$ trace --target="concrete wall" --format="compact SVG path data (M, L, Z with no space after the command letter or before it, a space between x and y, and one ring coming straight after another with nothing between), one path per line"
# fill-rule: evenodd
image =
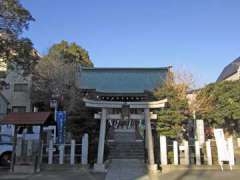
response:
M5 80L7 84L8 82L9 84L9 88L3 90L2 93L7 99L9 102L9 107L12 112L13 108L14 107L18 106L22 107L26 107L26 112L30 112L31 110L31 101L30 97L31 81L31 76L26 77L22 77L20 74L13 71L11 71L7 73L7 76ZM14 89L14 84L17 84L15 83L23 84L27 83L27 90L23 92L15 92Z

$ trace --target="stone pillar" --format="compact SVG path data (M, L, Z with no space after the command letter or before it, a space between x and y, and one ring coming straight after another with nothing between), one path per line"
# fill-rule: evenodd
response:
M204 126L204 121L202 120L196 120L196 131L197 139L201 147L203 147L201 146L205 143L205 139Z
M53 164L53 140L49 140L48 154L48 163L49 165Z
M212 166L213 162L212 163L212 158L211 145L211 140L209 139L206 143L206 149L207 155L208 165Z
M148 151L148 169L151 171L156 171L157 169L157 165L155 164L154 155L153 142L152 133L150 117L150 113L149 108L145 108L147 109L144 109L145 122L146 130L146 137L148 148L147 147Z
M179 165L178 154L178 143L179 142L175 141L174 140L173 145L174 159L174 165Z
M183 144L184 142L184 157L185 161L184 159L184 165L189 165L189 161L190 163L189 158L189 145L188 141L184 140Z
M105 141L106 125L107 110L106 108L102 108L101 119L100 127L100 131L98 147L98 155L97 162L94 166L94 170L97 172L104 172L106 171L105 166L103 161L104 155L104 147Z
M200 149L200 145L199 141L195 141L195 153L196 161L196 165L201 165L201 158Z
M145 125L145 149L148 149L148 142L147 133L148 135L147 131L146 124ZM145 120L145 122L146 122L146 121Z
M87 165L88 163L88 134L84 134L84 136L82 138L82 152L81 161L82 165Z
M64 158L65 148L64 144L60 144L62 145L59 145L59 164L62 165L64 164Z
M230 160L229 161L230 165L233 165L231 166L235 165L235 161L234 158L235 160L234 153L233 138L231 137L227 139L227 143L229 154Z
M75 140L71 140L71 144L70 157L70 164L73 165L75 164L75 148L76 144Z
M160 153L161 161L161 165L163 165L163 166L168 164L167 161L167 145L166 136L160 136Z

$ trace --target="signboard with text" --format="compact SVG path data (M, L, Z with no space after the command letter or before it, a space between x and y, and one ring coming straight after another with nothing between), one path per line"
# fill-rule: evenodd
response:
M57 143L60 144L64 144L64 138L65 126L66 116L66 112L62 111L58 111L56 114L57 130Z
M214 134L216 141L218 156L218 161L221 162L225 161L229 161L229 152L228 152L226 140L225 141L223 129L214 129Z

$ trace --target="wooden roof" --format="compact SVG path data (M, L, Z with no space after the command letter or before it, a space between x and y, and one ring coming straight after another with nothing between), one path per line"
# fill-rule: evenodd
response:
M0 124L5 124L22 125L42 125L46 123L49 119L51 114L51 112L14 112L5 116L0 122Z

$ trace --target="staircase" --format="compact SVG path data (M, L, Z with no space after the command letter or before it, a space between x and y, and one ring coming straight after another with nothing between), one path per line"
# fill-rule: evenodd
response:
M144 143L141 141L136 141L136 136L135 131L115 131L114 134L114 141L108 143L109 151L109 159L138 159L143 160L144 158Z

